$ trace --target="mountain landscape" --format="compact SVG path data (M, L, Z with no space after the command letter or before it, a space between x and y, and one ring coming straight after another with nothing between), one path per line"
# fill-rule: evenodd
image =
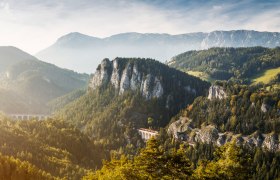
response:
M41 0L16 1L11 0L0 1L0 108L0 180L250 180L280 180L280 174L280 1L275 0L225 1L217 0L201 1L163 0L159 1L127 0L102 1L98 0L63 1Z
M117 179L121 176L126 176L128 180L132 175L139 179L151 176L164 176L153 174L142 165L158 163L158 168L163 168L170 177L176 177L185 178L190 176L199 179L208 172L211 164L200 165L202 160L215 158L213 152L218 148L221 152L229 150L236 152L235 156L242 158L242 163L253 163L250 178L267 177L273 178L279 176L277 168L280 163L279 158L279 103L279 74L266 84L250 85L240 84L234 81L218 81L212 85L208 82L175 69L152 59L130 58L116 58L112 60L106 59L102 60L95 72L90 78L87 90L74 91L57 99L52 102L57 113L50 119L42 121L33 120L15 121L3 116L1 118L2 137L0 150L4 157L11 156L22 161L27 161L35 166L34 171L47 179L64 177L74 179L86 178L91 179ZM157 159L152 163L147 157L152 148L160 152L165 159L166 163L178 163L175 167L185 166L183 175L177 174L180 169L172 167L161 167L162 160ZM147 147L138 132L138 128L150 128L159 131L158 138L148 141ZM229 160L221 154L215 164L215 168L227 168L218 163ZM186 146L183 150L178 149L175 155L172 151L179 144ZM172 158L181 157L183 151L185 160L173 162ZM100 168L102 159L108 160L100 170L96 171L93 169ZM247 166L238 161L236 162L244 171ZM132 160L117 158L124 156L136 158ZM228 177L228 174L220 174L219 177ZM192 162L196 169L191 168L190 162ZM275 50L263 48L268 52ZM253 162L245 158L254 158ZM261 169L266 163L267 169ZM143 147L140 154L136 153ZM245 172L244 177L249 177ZM242 150L244 154L238 154ZM109 163L111 168L107 170ZM232 169L226 169L227 173Z
M213 47L247 47L260 46L274 48L272 47L280 46L280 33L276 32L263 32L243 30L237 30L233 31L215 31L208 33L190 33L177 35L163 34L159 34L126 33L118 34L104 38L99 38L93 37L76 32L68 34L60 38L51 46L37 53L35 56L42 60L52 63L60 67L71 69L80 72L92 73L99 63L99 59L121 57L134 57L153 58L162 62L169 61L172 57L184 52L191 50L198 50L207 49Z

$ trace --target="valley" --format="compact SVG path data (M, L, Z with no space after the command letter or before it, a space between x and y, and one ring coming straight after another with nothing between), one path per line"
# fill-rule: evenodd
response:
M228 172L224 174L207 170L216 163L215 168L227 168L220 164L224 161L228 161L226 156L215 156L217 150L223 152L229 149L235 152L247 152L233 155L242 158L244 163L252 163L252 173L240 175L256 179L261 176L277 177L280 151L279 136L280 103L278 68L274 68L273 73L268 69L278 65L278 49L258 48L215 49L224 52L245 51L248 58L242 64L254 59L253 67L259 65L259 69L273 74L266 83L251 83L245 75L248 68L244 64L239 71L245 76L238 76L234 74L230 80L207 79L204 74L212 71L197 72L203 69L197 66L193 69L189 68L188 74L179 70L186 67L183 63L191 67L192 63L184 59L171 59L172 63L164 64L152 59L138 58L127 58L103 59L89 79L84 75L80 75L67 70L62 70L52 65L41 63L48 68L53 67L56 71L48 71L38 66L38 59L27 63L26 67L21 65L20 71L15 67L9 69L10 77L16 77L34 69L61 85L64 80L60 81L53 72L62 73L72 76L83 83L71 84L68 91L43 101L48 105L52 112L51 116L38 117L39 113L32 114L27 111L12 113L8 116L2 115L0 119L1 144L0 149L3 158L10 157L18 159L17 164L28 162L28 166L34 166L34 171L46 179L64 178L71 179L99 179L106 178L121 179L120 176L129 179L133 176L137 179L152 177L161 177L166 176L182 178L190 177L196 179L211 176L215 173L222 179L229 176ZM151 149L161 152L165 163L175 163L177 168L161 166L161 160L150 161L146 157ZM155 162L159 165L152 171L145 169L144 164L154 165ZM245 166L238 161L234 161L242 170L247 171ZM162 174L156 174L158 167L167 171ZM261 164L269 164L266 170L260 170ZM266 66L260 65L264 59L259 57L266 57ZM239 62L238 58L233 58L231 63ZM231 66L233 71L241 65ZM173 161L173 158L179 158L183 161ZM180 170L179 166L185 166L185 170ZM219 56L224 57L223 53L219 52ZM212 60L221 61L211 56ZM33 94L36 99L36 88ZM208 159L205 165L200 164ZM50 86L45 87L49 92ZM177 63L182 64L179 69ZM217 68L212 65L208 68ZM214 50L210 49L201 52L210 51ZM252 55L246 51L254 52ZM206 55L205 60L210 60ZM86 80L88 85L83 85ZM70 92L72 87L77 87ZM225 170L230 173L230 168ZM260 153L263 157L260 161Z

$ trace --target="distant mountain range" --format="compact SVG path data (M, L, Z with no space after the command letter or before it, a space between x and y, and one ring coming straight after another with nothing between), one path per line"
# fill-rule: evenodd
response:
M87 74L79 74L73 71L59 68L51 64L43 62L32 56L14 47L0 47L0 111L3 111L7 113L48 113L47 103L52 100L58 97L66 94L72 91L86 86L89 78Z
M163 62L169 60L176 55L191 50L196 50L207 49L211 47L249 47L256 46L273 47L280 46L280 33L276 32L263 32L243 30L235 30L231 31L215 31L208 33L190 33L177 35L163 34L154 34L150 33L146 34L136 33L126 33L118 34L105 38L98 38L85 35L77 32L68 34L60 38L51 46L39 52L35 56L42 60L52 63L58 66L74 70L80 72L85 72L89 73L93 72L99 63L99 60L104 58L127 57L132 57L153 58Z

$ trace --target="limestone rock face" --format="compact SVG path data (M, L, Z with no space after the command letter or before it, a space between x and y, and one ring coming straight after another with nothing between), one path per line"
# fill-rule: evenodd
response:
M119 85L121 78L120 73L119 64L118 60L115 60L113 63L113 68L112 75L110 81L114 88L118 89L120 84ZM100 85L96 85L95 88L101 85L99 84ZM94 75L97 76L98 76L98 74Z
M222 133L218 131L215 127L211 125L203 126L200 128L192 128L192 120L186 117L180 117L178 120L169 125L168 130L168 134L173 136L175 139L180 140L187 142L192 145L197 142L208 144L213 144L219 146L226 144L227 142L236 141L237 144L241 145L245 145L249 147L259 147L263 148L272 152L280 151L280 144L278 140L279 138L277 134L266 134L254 133L250 135L244 136L240 134L234 134L231 132L226 132Z
M209 88L208 99L212 100L213 99L223 99L227 97L227 95L223 88L221 86L213 85Z
M278 139L276 134L267 134L265 137L264 141L263 142L262 147L272 151L275 151L280 149L280 145L277 139Z
M119 93L122 94L127 90L131 89L130 88L130 82L131 82L130 78L132 74L132 65L129 63L128 63L122 74L121 78L120 85ZM116 81L115 83L117 83Z
M178 121L173 122L168 128L168 134L172 135L177 139L185 140L186 138L186 136L182 136L186 131L191 130L192 130L191 126L190 125L190 121L189 119L185 117L181 117Z
M118 90L119 94L123 94L126 91L130 90L135 91L140 90L141 94L147 99L158 98L162 97L164 93L164 89L160 77L156 76L151 73L146 73L138 71L138 64L134 63L130 63L130 62L126 64L125 68L122 68L118 59L111 61L107 59L104 59L99 66L91 79L89 87L92 89L95 89L101 86L106 85L110 83L116 90Z
M93 89L95 89L95 88L104 84L108 83L109 79L111 74L110 73L112 64L111 63L109 59L104 59L101 63L99 67L98 68L98 69L93 77L89 86Z
M204 143L208 144L215 143L219 137L218 130L213 126L205 126L207 127L203 127L196 132L196 140L201 142Z
M261 110L263 113L266 113L270 107L268 107L270 106L264 103L262 103Z

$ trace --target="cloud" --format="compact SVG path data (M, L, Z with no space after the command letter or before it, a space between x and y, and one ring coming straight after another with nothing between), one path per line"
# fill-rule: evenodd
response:
M99 37L105 37L113 34L125 32L152 32L176 34L201 31L207 32L215 30L248 29L252 29L262 31L280 31L279 12L280 6L280 2L276 0L259 1L257 0L235 0L231 1L211 0L152 0L78 0L23 0L19 1L15 0L0 0L0 33L2 38L0 38L0 45L13 45L29 52L34 53L54 43L57 38L67 33L75 31Z

